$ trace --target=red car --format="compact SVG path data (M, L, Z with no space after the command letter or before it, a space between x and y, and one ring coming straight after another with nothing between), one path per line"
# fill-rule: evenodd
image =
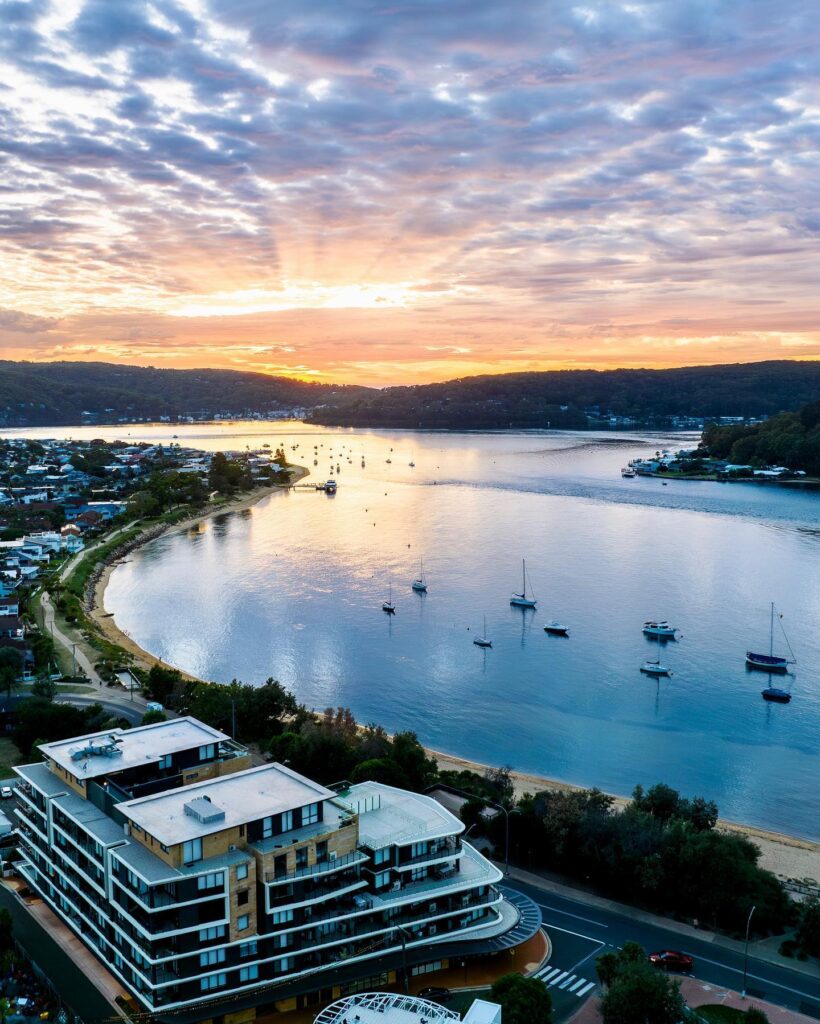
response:
M690 973L694 967L694 961L692 957L680 951L668 950L663 950L656 952L650 953L648 959L654 965L668 971L673 971L685 973Z

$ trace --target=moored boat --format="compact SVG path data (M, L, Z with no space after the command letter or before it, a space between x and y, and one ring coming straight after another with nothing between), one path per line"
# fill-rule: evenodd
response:
M389 587L389 596L387 601L383 602L382 607L383 611L389 614L395 614L396 609L394 604L392 601L392 583Z
M414 579L411 585L414 591L420 593L427 593L427 583L424 575L423 560L420 560L420 572L418 577Z
M788 658L774 655L773 650L773 635L775 616L775 606L773 601L770 607L770 648L768 654L746 650L746 665L750 668L773 673L783 674L787 672L790 665L797 664L781 622L781 629L792 657ZM782 616L778 616L779 623Z
M643 631L644 635L655 638L668 639L676 639L677 627L671 626L666 620L660 621L651 620L645 622L643 626Z
M648 660L641 665L640 671L645 674L656 677L667 676L671 676L671 670L667 667L661 664L659 660L656 661Z
M492 648L492 641L487 637L486 622L486 617L485 615L484 620L483 634L481 636L472 638L474 645L483 648Z
M763 699L771 702L788 703L791 701L791 695L788 691L775 687L768 687L760 692Z
M510 599L510 605L527 609L535 609L537 606L537 601L533 594L530 598L527 593L527 578L525 560L522 558L522 592L513 594Z
M568 637L569 635L568 627L558 622L553 621L543 626L545 632L551 635Z

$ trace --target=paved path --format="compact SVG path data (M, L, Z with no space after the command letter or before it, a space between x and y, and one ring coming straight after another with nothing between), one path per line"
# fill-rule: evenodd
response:
M43 611L43 619L44 631L50 633L55 641L60 644L75 661L77 666L94 685L102 686L103 682L96 670L87 656L82 650L79 645L75 643L58 628L55 621L55 611L49 594L43 590L41 594L41 603Z

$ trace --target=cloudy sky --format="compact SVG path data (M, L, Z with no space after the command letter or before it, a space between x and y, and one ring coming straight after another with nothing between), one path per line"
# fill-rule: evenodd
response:
M808 0L103 0L0 0L0 358L100 359L174 366L221 366L376 384L442 379L469 373L577 366L673 365L769 358L820 358L820 17Z

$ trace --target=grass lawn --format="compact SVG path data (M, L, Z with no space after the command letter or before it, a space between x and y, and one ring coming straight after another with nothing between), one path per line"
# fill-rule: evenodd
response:
M745 1019L745 1013L734 1008L716 1004L708 1004L693 1009L700 1017L712 1024L738 1024Z
M20 752L12 740L6 737L0 737L0 779L5 779L14 776L12 766L21 763L22 759Z

